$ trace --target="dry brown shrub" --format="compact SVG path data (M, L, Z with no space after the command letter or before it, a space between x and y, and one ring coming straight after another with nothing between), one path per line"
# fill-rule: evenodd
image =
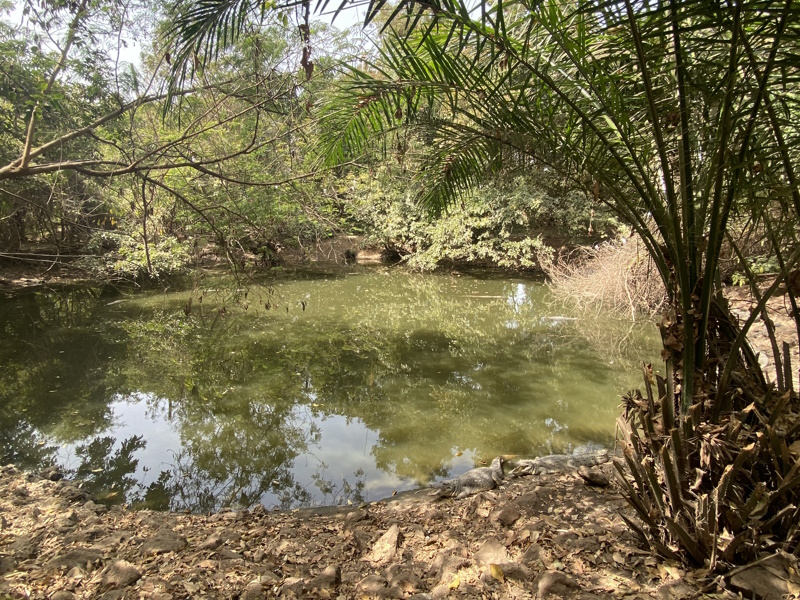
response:
M581 310L597 312L610 311L625 315L635 321L643 314L649 316L660 312L666 300L666 293L658 272L641 240L636 236L618 240L593 247L581 247L566 254L558 255L542 266L550 278L552 290L558 299L576 304Z

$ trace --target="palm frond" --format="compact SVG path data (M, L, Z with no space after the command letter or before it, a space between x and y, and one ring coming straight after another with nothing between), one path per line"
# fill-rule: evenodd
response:
M268 4L251 0L180 0L171 7L172 18L165 35L171 53L169 61L171 65L170 90L178 90L195 71L218 57L221 51L236 42L245 29L246 24L253 18L261 19Z

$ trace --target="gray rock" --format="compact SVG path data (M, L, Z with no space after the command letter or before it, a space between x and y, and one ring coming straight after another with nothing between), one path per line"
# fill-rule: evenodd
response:
M566 531L559 534L553 538L553 542L563 547L570 545L570 543L580 538L579 534L573 531Z
M137 524L143 527L149 527L155 529L160 529L164 527L164 522L162 518L158 515L153 514L148 511L143 511L141 515L136 519Z
M509 527L513 525L522 515L519 509L513 505L508 505L490 515L491 520L500 522L503 526Z
M316 588L317 589L334 590L341 582L341 568L337 565L327 567L324 571L312 579L309 583L309 587L312 589Z
M425 582L420 578L413 574L406 571L400 571L389 578L389 585L399 587L405 594L411 594L416 593L425 588Z
M677 600L694 596L692 588L682 581L672 581L658 587L656 593L661 600Z
M19 484L12 488L12 492L14 496L21 498L26 498L30 495L28 490L26 486Z
M342 574L342 582L355 585L360 581L363 577L361 573L356 571L347 571Z
M123 542L131 537L131 532L123 530L117 530L101 538L94 543L92 546L107 553L114 552Z
M221 548L217 554L220 559L227 560L239 560L244 558L243 555L228 548Z
M481 590L477 587L466 582L466 581L461 580L457 588L458 593L463 597L472 598L479 598L483 597Z
M219 534L224 542L237 542L241 541L242 537L237 531L230 529L223 529Z
M164 529L159 531L145 541L142 545L141 552L146 555L154 555L169 552L179 551L183 549L188 545L187 541L184 537L179 535L168 529Z
M281 528L278 535L282 538L289 538L293 539L298 537L298 531L293 527L288 525Z
M102 553L97 550L86 548L74 548L57 555L48 561L45 566L47 568L60 568L58 567L71 568L76 567L85 568L87 564L91 564L102 558Z
M379 539L375 544L369 554L362 559L377 565L382 565L387 563L396 555L398 547L401 541L401 535L398 524L393 524Z
M33 558L39 553L39 546L43 537L43 534L26 534L20 536L13 542L8 547L14 557L20 560L25 560Z
M277 585L281 582L281 578L272 571L267 570L262 573L261 574L258 579L262 586L267 586L269 587Z
M461 556L447 556L440 554L434 561L432 568L436 569L437 573L437 580L441 583L449 583L453 575L463 568L471 567L471 561Z
M59 467L55 466L50 466L43 470L40 474L43 478L54 482L63 479L64 475L61 471Z
M610 481L606 474L596 468L591 468L585 465L582 465L577 468L577 473L584 479L587 484L599 487L607 487L610 485Z
M91 512L90 516L83 521L82 526L87 532L91 539L95 539L101 535L106 533L107 529L100 518Z
M78 514L75 510L71 510L67 512L58 516L55 523L57 527L62 528L68 528L73 526L78 523L80 518Z
M389 598L404 599L405 595L399 587L395 586L389 586L387 580L380 576L375 574L370 574L359 581L356 587L357 592L362 595L373 596L380 598Z
M96 513L101 514L107 512L108 508L104 505L98 504L91 500L89 500L84 504L83 508L90 510Z
M266 596L262 584L257 579L248 583L240 597L241 600L261 600L267 597Z
M506 548L499 540L491 538L487 540L475 554L475 559L480 565L499 564L509 562L509 556Z
M504 478L503 467L504 460L501 455L493 460L490 467L483 467L472 469L453 479L442 481L431 495L439 497L454 497L458 499L483 491L491 490L503 483Z
M62 481L63 486L58 493L71 502L84 502L89 499L89 495L84 490L77 488L73 483Z
M800 560L796 557L783 552L778 552L758 564L748 566L728 578L728 587L737 592L743 593L744 597L756 597L771 600L789 597L792 593L793 582L799 567Z
M16 568L16 563L15 559L11 556L0 557L0 576L1 576L12 571Z
M508 563L500 563L496 565L502 571L505 578L509 579L513 579L521 581L529 581L534 578L534 574L532 570L521 564L514 562Z
M261 549L257 549L253 554L252 561L255 563L259 563L263 561L267 555L265 551Z
M219 533L213 533L201 543L198 547L198 549L203 550L215 549L220 546L223 542L222 538Z
M351 526L357 523L368 519L369 515L367 511L362 509L358 509L347 514L344 519L347 526Z
M141 578L142 574L135 566L128 562L123 560L118 560L109 567L102 579L103 585L119 588L125 587L133 584Z
M546 558L547 558L545 550L537 543L533 543L525 550L522 556L522 560L526 563L535 563L537 562L544 563Z
M302 578L296 577L290 577L285 579L281 588L281 593L284 594L290 593L298 596L303 595L307 588L306 582Z
M72 600L76 597L71 591L61 590L54 593L50 596L50 600Z
M376 574L369 574L358 582L356 589L363 594L378 595L382 594L385 590L388 583L386 579Z
M551 594L556 594L562 597L569 588L578 589L579 584L562 572L556 571L547 571L536 578L537 598L543 599L547 597Z

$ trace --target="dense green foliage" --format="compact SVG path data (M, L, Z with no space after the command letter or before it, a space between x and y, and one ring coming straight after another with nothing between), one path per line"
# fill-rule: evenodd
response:
M410 267L429 271L444 262L492 265L514 269L539 268L541 259L549 259L558 248L578 243L594 243L614 235L620 224L604 207L597 205L581 190L553 189L554 177L543 172L539 176L502 174L474 191L456 206L434 218L420 208L417 188L411 176L386 167L377 167L370 173L356 173L342 181L349 189L348 213L359 223L369 245L376 245L390 254L405 257Z
M160 276L183 268L210 240L234 263L247 251L268 261L280 242L326 235L340 223L327 196L317 197L324 186L309 177L308 144L313 144L314 122L309 110L330 79L329 67L350 43L341 34L323 27L314 33L325 42L330 54L318 57L319 75L309 82L298 73L291 25L277 21L266 24L180 92L180 111L163 113L165 96L162 92L165 57L156 55L156 32L149 28L154 43L140 65L120 64L108 38L136 35L133 22L141 22L144 10L159 11L158 5L129 7L130 13L114 15L114 5L84 3L80 6L44 6L42 15L27 4L21 26L0 25L3 76L0 163L0 241L4 250L14 253L33 250L46 254L91 254L82 264L121 276Z
M336 123L318 121L320 108L343 73L335 66L358 53L369 53L358 36L312 22L308 39L295 33L291 12L266 13L248 19L247 33L214 55L217 60L195 65L177 88L164 92L170 67L177 62L160 45L162 32L171 30L170 8L151 3L122 8L109 3L86 3L76 6L26 7L19 25L0 24L0 53L4 57L0 133L0 249L19 259L45 260L80 256L77 265L104 276L139 279L168 276L216 255L237 269L269 267L285 259L304 260L322 240L342 234L360 234L367 245L396 253L418 269L434 269L441 261L476 262L519 268L533 268L552 245L599 240L613 233L617 224L594 198L550 172L521 176L513 171L497 174L494 184L438 221L417 207L420 191L411 177L433 150L428 139L405 135L391 152L375 148L341 168L320 171L316 162L322 139L335 133ZM152 39L135 65L118 60L127 38ZM313 65L304 59L313 41ZM546 236L556 226L560 235Z

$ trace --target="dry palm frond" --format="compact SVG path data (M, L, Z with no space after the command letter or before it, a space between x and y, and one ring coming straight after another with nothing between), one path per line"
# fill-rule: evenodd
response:
M800 529L798 522L800 499L800 404L796 393L774 394L746 406L738 406L715 422L702 413L708 409L698 402L672 427L665 427L663 418L653 421L653 402L652 375L646 368L645 375L646 399L638 391L625 396L625 416L619 419L619 427L625 446L625 461L617 463L617 475L624 493L642 521L643 526L632 524L656 551L674 559L684 549L694 563L714 567L750 563L763 550L797 553L800 549ZM685 475L695 473L693 482Z

